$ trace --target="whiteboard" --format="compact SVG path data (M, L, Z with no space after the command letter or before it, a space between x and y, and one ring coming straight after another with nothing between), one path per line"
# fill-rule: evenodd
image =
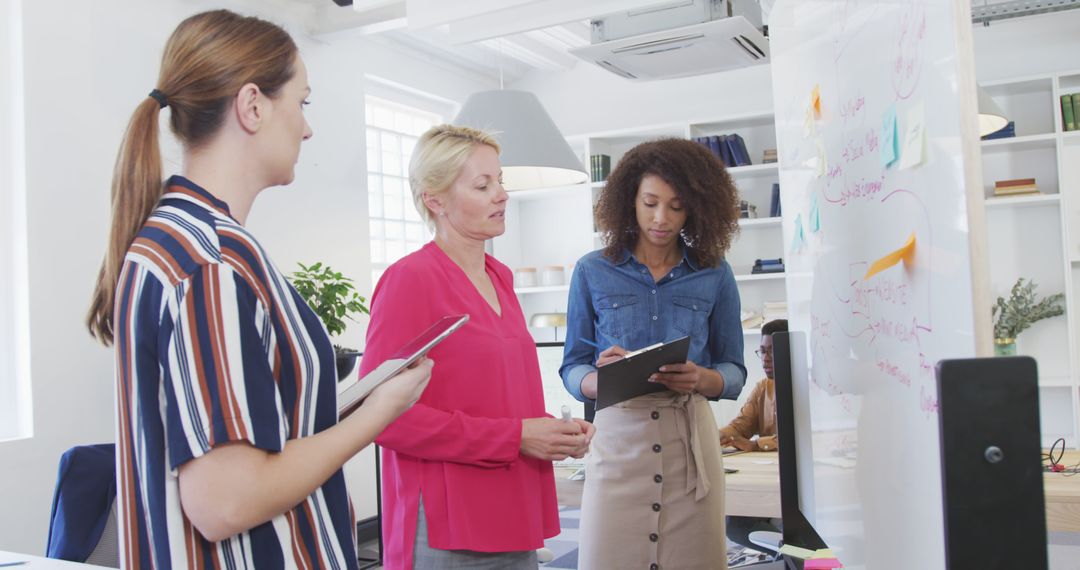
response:
M773 86L780 170L790 326L807 333L809 374L794 390L808 405L795 410L810 419L809 455L798 445L799 468L812 469L813 479L800 475L801 509L847 568L944 568L944 547L935 368L938 360L986 354L990 346L989 299L985 274L983 209L970 37L970 7L962 1L779 0L770 15Z

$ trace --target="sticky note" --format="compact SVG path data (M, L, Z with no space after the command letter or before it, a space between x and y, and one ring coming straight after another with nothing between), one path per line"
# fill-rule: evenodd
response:
M813 112L813 116L815 120L820 120L822 115L820 95L820 87L816 83L811 94L811 105Z
M787 544L784 544L779 551L782 554L806 560L810 558L814 553L814 551L802 548Z
M900 248L884 256L873 263L869 268L863 279L868 279L874 275L891 267L902 261L909 264L912 262L915 250L916 242L915 234L912 233L905 244Z
M813 559L822 558L836 558L834 554L831 549L824 548L826 549L818 549L812 557Z
M811 234L820 231L820 215L817 195L813 194L811 200L809 218L809 223Z
M899 168L906 169L916 166L924 162L926 149L925 140L925 116L923 104L920 102L907 111L906 118L906 123L903 148Z
M815 559L810 559L805 561L803 566L804 570L834 570L843 567L839 560L835 558L817 558Z
M796 217L791 248L791 252L797 252L801 250L805 242L803 226L801 214Z
M897 126L896 109L895 104L891 104L884 114L882 121L881 148L881 163L883 167L887 167L893 164L899 156L897 137Z
M824 176L827 170L827 163L826 150L822 140L819 136L815 141L818 153L818 158L816 172L816 176L820 178L820 177Z

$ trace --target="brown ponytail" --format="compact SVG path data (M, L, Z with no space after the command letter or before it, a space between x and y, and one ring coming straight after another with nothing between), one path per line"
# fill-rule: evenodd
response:
M90 334L106 345L112 344L114 333L114 299L126 252L160 200L164 190L158 128L160 99L166 100L170 111L170 128L188 151L206 143L217 133L232 99L244 84L253 83L271 98L293 77L297 48L288 33L274 24L252 17L244 17L226 10L216 10L195 15L182 22L172 34L166 45L157 86L157 98L148 97L139 104L128 125L116 160L111 188L112 220L107 247L87 317Z

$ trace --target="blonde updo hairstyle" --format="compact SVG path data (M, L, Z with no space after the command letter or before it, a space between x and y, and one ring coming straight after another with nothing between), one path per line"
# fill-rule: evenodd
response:
M416 209L429 228L433 230L435 225L433 213L428 209L423 199L424 193L431 195L438 195L447 191L461 173L465 163L475 148L480 145L488 145L500 153L500 146L492 135L484 131L468 127L448 124L433 126L419 138L413 151L409 165L409 182Z

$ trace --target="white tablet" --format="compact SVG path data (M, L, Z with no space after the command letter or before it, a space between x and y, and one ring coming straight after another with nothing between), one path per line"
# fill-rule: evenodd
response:
M339 417L343 417L357 407L372 390L383 382L397 374L427 354L432 348L466 323L470 319L468 314L443 317L392 354L388 359L354 383L338 390L338 400Z

